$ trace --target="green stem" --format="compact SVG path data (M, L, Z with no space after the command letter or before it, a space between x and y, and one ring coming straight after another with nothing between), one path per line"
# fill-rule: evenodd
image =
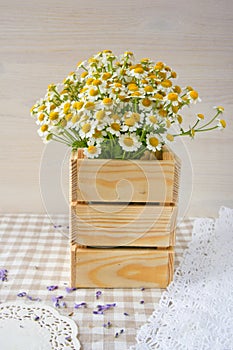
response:
M207 123L203 125L203 126L199 128L199 130L204 128L212 123L217 117L220 113L221 112L217 112L215 116Z

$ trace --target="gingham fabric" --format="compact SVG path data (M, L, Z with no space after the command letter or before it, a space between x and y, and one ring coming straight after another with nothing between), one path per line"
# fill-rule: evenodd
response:
M8 269L8 281L0 281L0 302L13 301L26 298L29 303L27 296L22 297L16 296L22 292L26 292L29 297L40 298L42 303L53 306L52 297L62 295L67 307L61 306L59 310L61 314L71 317L77 323L79 330L78 337L84 350L125 350L135 343L135 338L137 331L147 320L152 313L161 296L162 289L104 289L98 300L96 298L97 289L79 289L68 294L65 288L69 286L70 264L70 257L69 240L61 232L64 227L67 232L68 218L64 216L56 216L53 224L46 215L4 215L0 216L0 269ZM193 219L188 219L180 223L177 229L176 254L175 261L176 267L181 260L183 252L191 238ZM104 315L92 314L98 304L102 304L116 303L115 307L105 311ZM87 307L74 308L74 303L87 302ZM46 286L57 285L58 289L50 292ZM111 321L111 328L104 327L104 325Z

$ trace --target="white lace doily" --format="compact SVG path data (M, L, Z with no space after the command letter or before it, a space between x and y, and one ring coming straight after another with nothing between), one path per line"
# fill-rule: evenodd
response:
M76 337L78 332L77 327L73 320L61 315L53 308L40 303L36 304L27 304L20 302L9 302L0 304L0 348L6 350L23 350L27 349L34 350L80 350L80 344Z
M147 324L140 329L136 337L137 345L132 346L130 350L147 350L151 349L170 350L233 350L233 210L223 207L219 211L219 218L215 220L207 219L197 219L194 225L192 241L184 254L183 260L175 273L174 280L162 295L159 305L149 319Z

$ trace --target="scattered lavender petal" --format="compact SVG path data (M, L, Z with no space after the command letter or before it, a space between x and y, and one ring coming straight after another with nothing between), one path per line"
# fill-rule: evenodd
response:
M124 331L124 329L121 329L120 332L121 335Z
M117 331L115 334L115 338L118 338L119 334Z
M65 336L65 340L69 341L69 343L72 339L71 336L67 336L66 338Z
M144 300L142 300L141 299L140 304L144 304Z
M97 305L97 311L93 311L93 314L103 314L104 312L105 311L112 308L116 306L116 303L112 303L112 304L101 305Z
M35 316L34 319L36 321L37 321L41 318L39 316Z
M130 315L126 312L124 312L125 317L126 316L128 316Z
M41 301L41 299L39 298L34 298L29 295L26 295L27 298L32 301Z
M143 287L142 286L141 291L144 291L146 289Z
M63 225L58 225L58 228L61 228L62 226Z
M0 269L0 280L3 281L7 281L7 278L8 270L4 269Z
M52 298L51 298L54 304L54 306L57 308L59 308L63 305L60 305L60 300L63 299L63 296L52 296Z
M61 307L66 308L67 308L67 306L66 302L62 301L61 303Z
M57 228L57 225L52 226L55 228Z
M25 292L21 292L16 295L19 297L23 297L27 295L27 293Z
M87 303L86 302L82 302L78 304L76 303L75 302L74 308L77 309L81 307L86 308L87 307Z
M65 227L68 229L69 229L69 226Z
M97 291L96 294L96 299L100 299L99 298L102 294L102 292L101 291Z
M47 286L47 288L49 291L53 291L59 288L58 287L57 285L50 285L52 286Z
M78 289L76 288L72 288L66 287L65 289L67 293L70 293Z
M109 321L105 324L103 324L103 327L106 328L110 328L112 325L113 324Z

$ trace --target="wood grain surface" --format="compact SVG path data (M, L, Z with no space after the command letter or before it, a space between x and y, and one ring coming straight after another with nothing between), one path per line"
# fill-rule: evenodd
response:
M78 204L71 207L72 216L71 231L71 239L72 243L77 243L81 245L92 246L108 246L119 247L130 246L153 247L165 247L174 246L175 242L175 232L177 211L177 207L173 206L137 205L126 205L82 204Z
M95 287L108 288L134 288L144 287L153 288L165 288L171 280L173 275L174 263L174 252L172 248L166 249L133 248L119 249L118 248L112 249L79 248L77 245L71 245L71 287L91 288Z
M233 143L232 122L233 101L232 97L233 85L233 0L186 1L132 0L115 2L104 0L87 1L73 0L64 1L58 0L23 0L19 2L15 0L0 0L0 7L0 113L1 123L0 146L0 212L9 212L68 212L68 165L63 177L52 161L43 180L49 182L45 190L41 192L41 170L52 157L58 162L60 157L64 157L60 146L44 146L38 136L35 123L29 114L30 107L40 98L44 96L48 83L59 82L76 66L76 62L87 58L103 49L112 49L117 55L127 50L134 51L136 58L147 57L166 62L178 72L178 82L181 86L191 85L199 91L202 103L184 111L183 116L189 126L193 113L203 113L207 116L212 114L214 105L224 105L228 129L208 134L197 135L196 141L185 139L183 143L190 157L192 175L188 169L188 164L183 164L183 173L181 187L185 188L187 181L192 181L193 185L191 201L186 203L186 216L216 216L220 205L233 206L233 158L232 153ZM56 181L61 188L63 202L52 194L50 188Z

